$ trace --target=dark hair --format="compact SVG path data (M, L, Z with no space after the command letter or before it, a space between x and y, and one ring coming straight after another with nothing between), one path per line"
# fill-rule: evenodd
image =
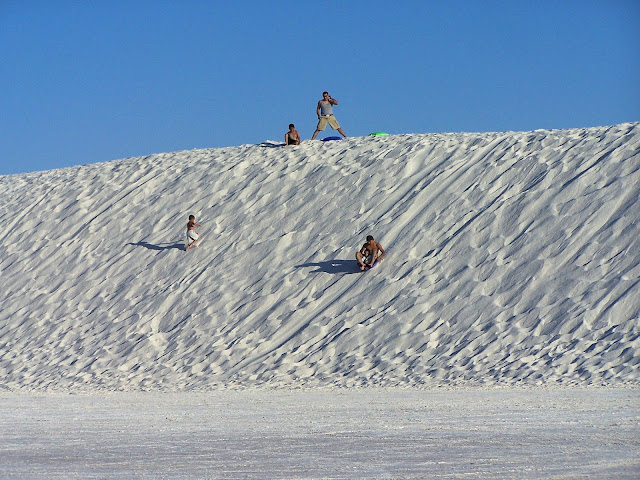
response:
M326 92L325 90L323 93L324 96L324 94L328 94L327 90Z
M290 125L289 123L289 128L295 128L294 124L292 122Z
M369 235L366 238L367 241L372 241L374 240L373 236Z
M194 219L195 219L194 215L189 215L189 220Z

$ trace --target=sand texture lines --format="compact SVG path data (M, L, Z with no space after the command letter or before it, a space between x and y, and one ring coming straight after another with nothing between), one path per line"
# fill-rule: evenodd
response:
M354 138L337 142L306 142L295 148L269 148L259 145L177 152L50 171L0 177L0 388L7 390L195 390L232 386L423 386L543 384L598 385L638 384L640 377L640 125L626 124L600 128L523 132L400 135ZM369 233L389 251L379 268L361 275L355 268L354 254ZM196 215L203 240L200 247L184 252L185 227L189 213Z

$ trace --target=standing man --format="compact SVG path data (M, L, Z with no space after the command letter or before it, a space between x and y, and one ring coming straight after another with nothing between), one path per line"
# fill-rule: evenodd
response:
M312 140L315 139L318 133L325 130L327 123L331 126L332 129L337 130L345 139L347 136L341 128L337 120L333 114L333 106L338 104L338 100L333 99L326 90L323 94L323 99L318 102L316 111L319 121L316 130L312 136Z

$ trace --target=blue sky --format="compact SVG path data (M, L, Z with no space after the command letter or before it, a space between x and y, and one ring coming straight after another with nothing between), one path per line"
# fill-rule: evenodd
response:
M640 2L635 0L491 1L348 1L344 2L214 1L57 1L1 0L0 11L0 174L36 171L178 150L260 143L265 140L282 140L289 123L295 123L304 140L311 137L317 121L314 107L326 89L341 103L333 110L348 136L363 136L375 131L406 133L524 130L600 126L640 120Z

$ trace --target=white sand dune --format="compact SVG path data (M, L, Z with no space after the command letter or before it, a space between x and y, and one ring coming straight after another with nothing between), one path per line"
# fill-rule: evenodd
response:
M354 138L337 142L306 142L295 148L269 148L270 143L170 153L51 171L0 177L0 388L10 391L199 390L227 387L419 386L540 385L639 385L640 373L640 123L609 127L515 133L431 134ZM381 266L364 274L356 270L354 254L369 233L389 251ZM189 213L197 216L203 240L199 248L184 252L184 231Z

